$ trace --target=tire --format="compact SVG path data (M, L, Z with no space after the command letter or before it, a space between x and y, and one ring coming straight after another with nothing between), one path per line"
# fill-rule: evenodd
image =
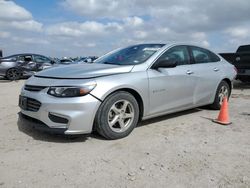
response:
M7 70L6 74L6 78L9 80L19 80L21 76L21 72L17 69L16 68L12 68L8 70Z
M213 104L210 105L211 108L217 110L219 110L221 106L223 99L226 96L228 100L231 92L231 91L229 86L227 82L225 81L221 81L221 82L218 87L216 93L215 98Z
M112 94L106 98L99 108L96 115L95 120L95 128L98 133L107 139L111 140L118 139L128 136L136 126L138 122L139 116L139 107L137 102L133 95L127 92L123 91L119 91Z

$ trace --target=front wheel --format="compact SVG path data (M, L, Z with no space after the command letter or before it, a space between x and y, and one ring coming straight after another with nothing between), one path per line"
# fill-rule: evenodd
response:
M224 97L227 97L228 100L231 92L230 88L227 82L225 81L221 81L221 82L218 87L216 93L215 98L213 104L211 104L211 108L217 110L219 110L222 104Z
M131 133L132 131L136 126L138 122L139 116L139 107L137 102L133 95L127 92L121 91L119 91L107 97L103 103L101 105L96 115L95 122L95 127L98 133L108 139L119 139L125 137Z

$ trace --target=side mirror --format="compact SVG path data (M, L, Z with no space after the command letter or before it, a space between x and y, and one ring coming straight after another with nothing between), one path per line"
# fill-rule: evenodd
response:
M153 65L154 70L155 69L162 68L172 68L177 66L177 61L173 60L162 60L157 62Z

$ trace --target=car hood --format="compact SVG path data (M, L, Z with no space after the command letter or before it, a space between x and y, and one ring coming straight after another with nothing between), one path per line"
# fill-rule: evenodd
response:
M82 64L63 66L53 67L42 71L35 74L36 77L53 78L75 79L79 78L83 79L84 78L91 78L109 75L122 73L126 73L131 71L133 67L133 65L123 66L118 65L100 64L95 63L91 64Z

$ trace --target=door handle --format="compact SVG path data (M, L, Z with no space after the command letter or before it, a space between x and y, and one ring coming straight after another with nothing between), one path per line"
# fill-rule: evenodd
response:
M219 70L216 66L213 70L216 72L219 71Z
M193 71L189 70L187 70L186 74L190 75L194 73Z

